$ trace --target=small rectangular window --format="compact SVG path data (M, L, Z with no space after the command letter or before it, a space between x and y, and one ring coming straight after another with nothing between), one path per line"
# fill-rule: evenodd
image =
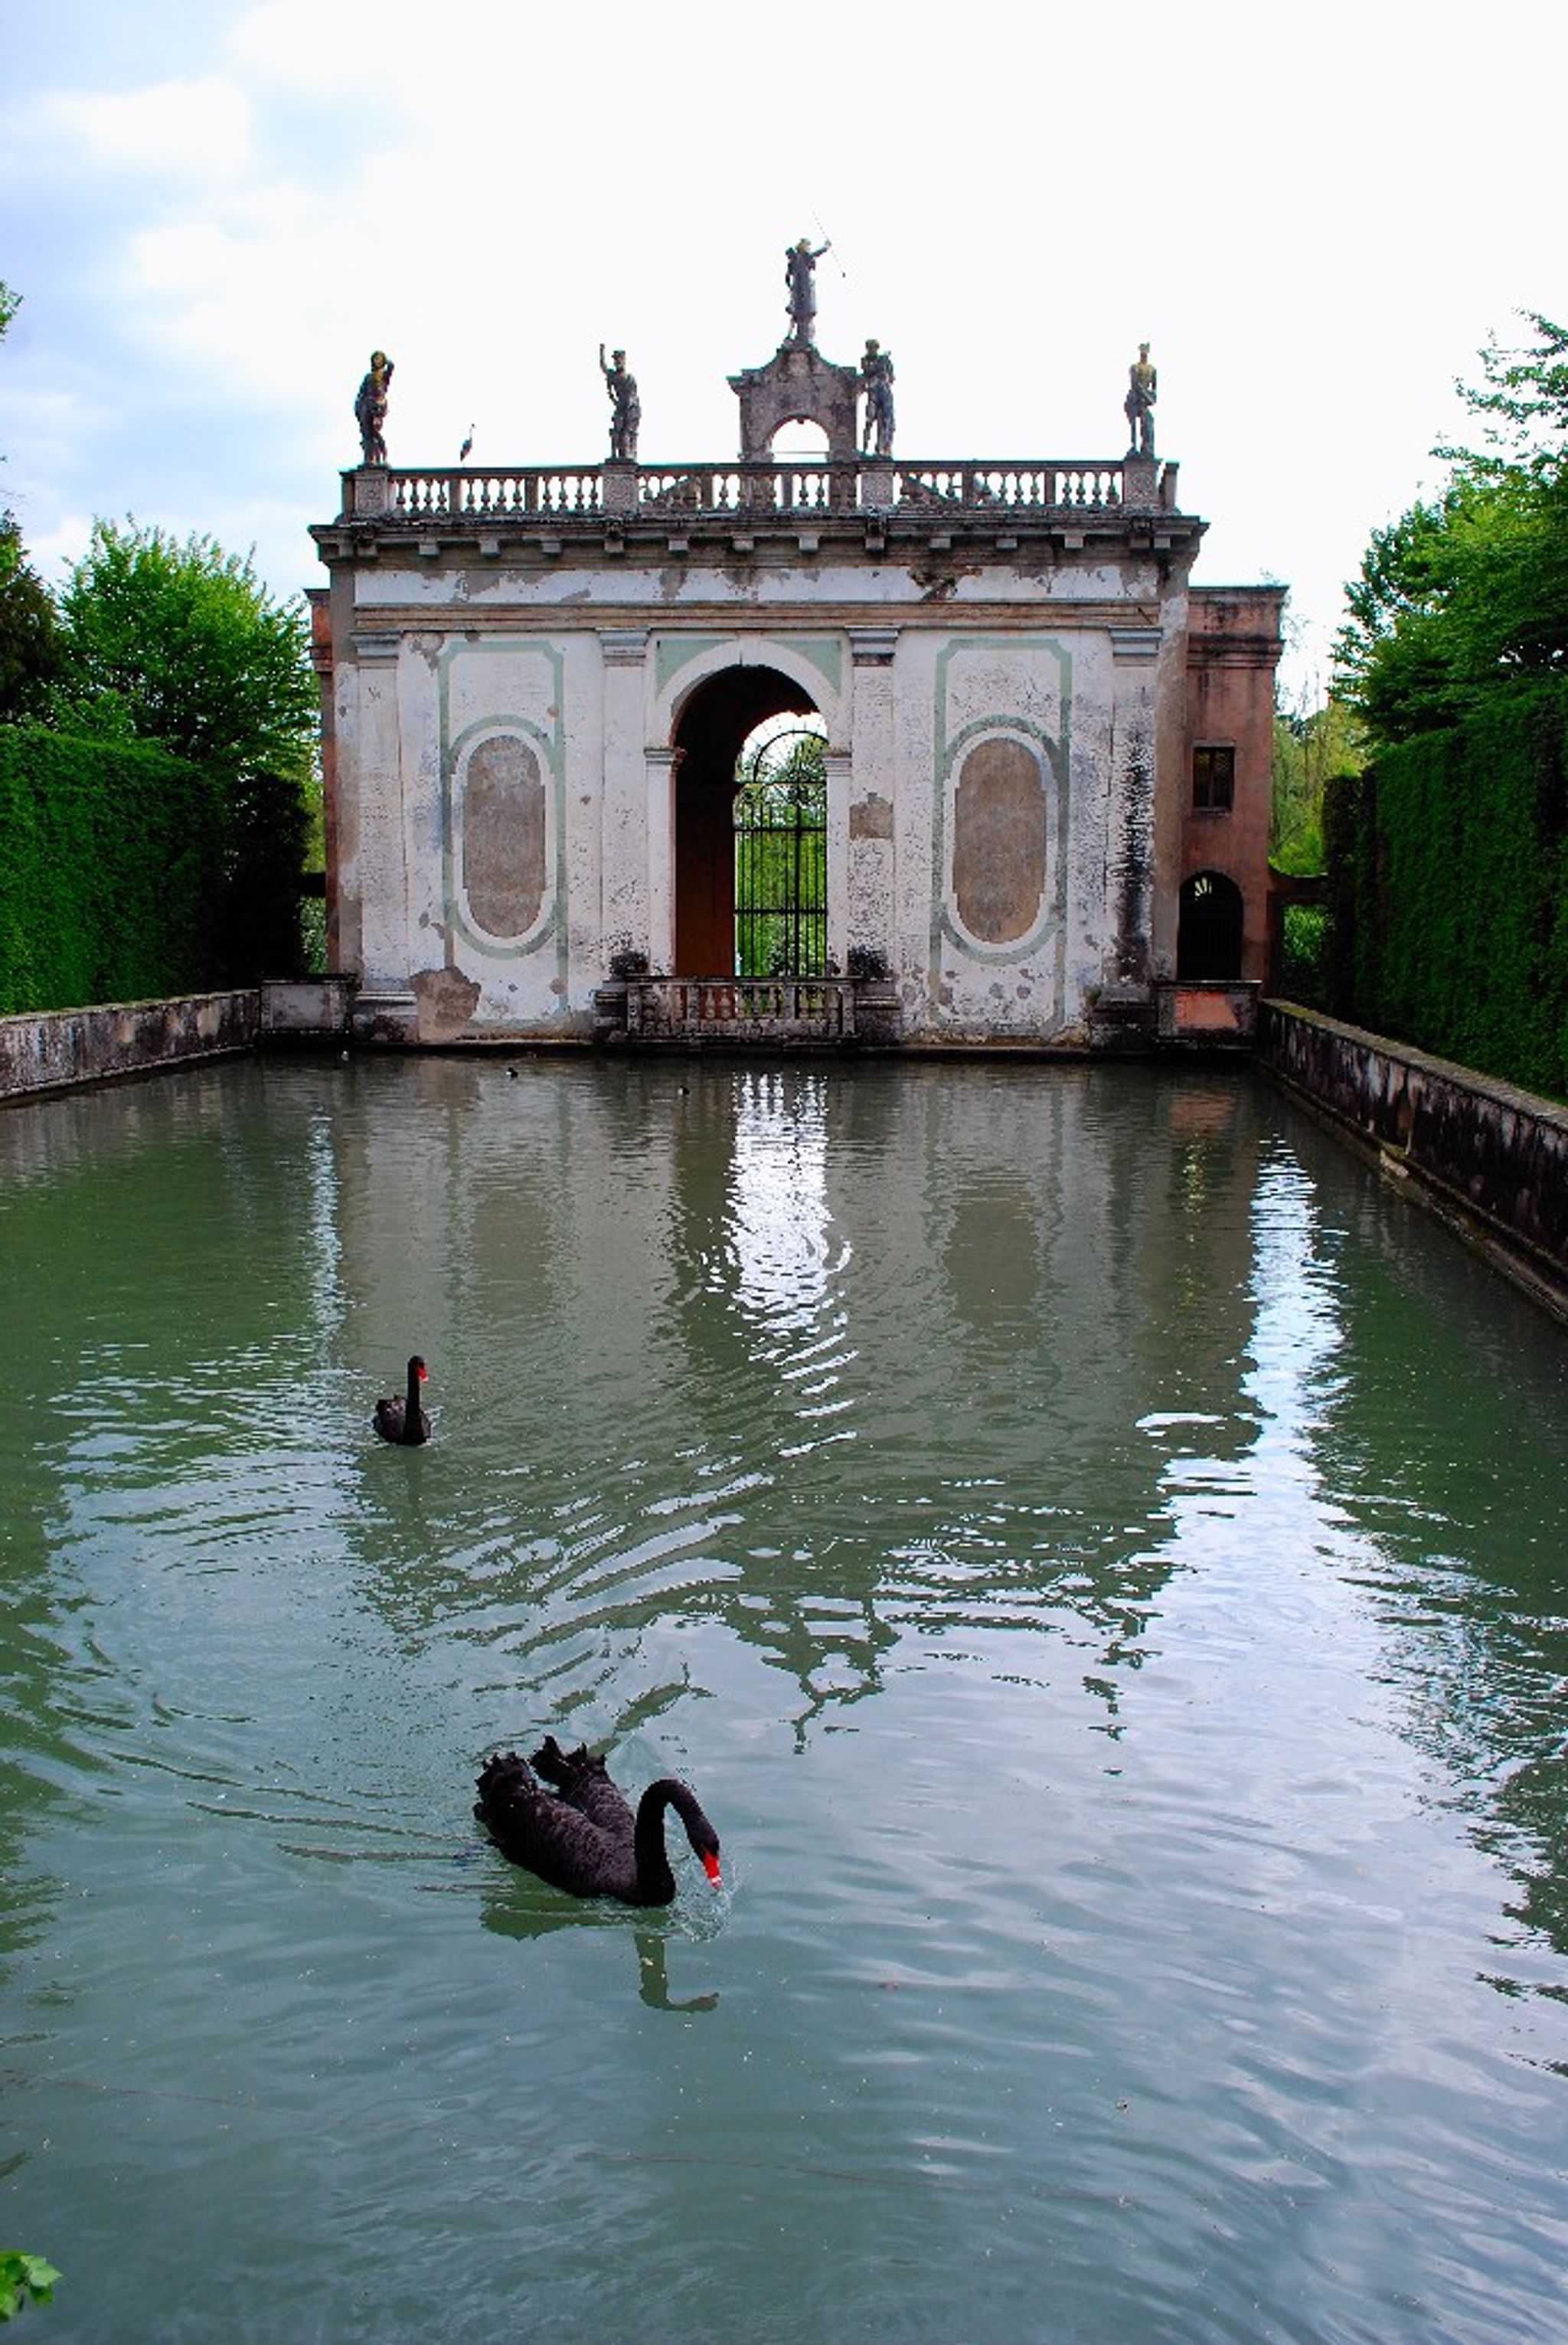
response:
M1233 807L1235 783L1235 747L1230 745L1205 745L1195 747L1193 761L1193 805L1196 809L1228 812Z

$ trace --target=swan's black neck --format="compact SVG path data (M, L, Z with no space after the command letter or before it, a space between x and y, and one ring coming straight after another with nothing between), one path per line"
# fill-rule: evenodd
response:
M422 1405L420 1396L421 1376L416 1361L411 1361L408 1370L404 1417L400 1438L404 1445L414 1446L422 1443Z
M673 1807L680 1817L693 1850L701 1855L706 1848L717 1851L717 1838L695 1796L685 1784L675 1779L660 1779L643 1792L636 1812L633 1842L638 1903L670 1903L675 1895L675 1883L665 1844L664 1818L666 1810Z

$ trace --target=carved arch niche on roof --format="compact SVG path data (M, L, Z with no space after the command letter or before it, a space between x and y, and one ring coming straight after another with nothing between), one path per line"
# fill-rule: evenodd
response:
M857 370L828 361L813 346L785 343L764 366L747 370L728 378L740 403L741 461L767 462L775 436L788 423L804 423L819 427L825 436L827 460L853 462L856 459L856 403L859 383Z

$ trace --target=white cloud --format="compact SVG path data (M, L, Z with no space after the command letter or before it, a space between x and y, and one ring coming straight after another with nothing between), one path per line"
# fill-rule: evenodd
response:
M167 177L223 178L241 174L249 160L252 139L251 106L244 91L231 80L211 77L191 81L171 81L127 91L54 95L46 109L57 131L85 150L88 161Z
M916 455L1118 453L1126 364L1147 335L1161 370L1160 451L1181 460L1183 500L1212 521L1199 578L1283 577L1324 642L1370 533L1438 472L1426 452L1452 420L1451 380L1521 303L1554 309L1549 77L1515 85L1504 51L1477 50L1460 81L1435 31L1445 7L1326 0L1310 26L1205 0L1179 20L1140 0L1120 16L1018 19L996 0L972 0L958 70L830 0L800 0L787 19L744 19L718 0L679 0L656 28L632 0L551 10L486 0L433 17L427 0L171 0L157 39L123 45L121 65L147 86L13 94L0 157L22 233L7 244L5 275L30 298L2 359L12 395L70 384L81 428L29 449L24 407L7 426L12 479L35 482L30 530L86 506L251 539L279 592L315 573L305 524L328 515L357 446L349 405L372 346L397 360L389 438L396 462L450 462L470 421L487 462L578 462L604 451L606 410L594 357L600 337L627 347L641 383L650 459L729 454L736 422L726 375L766 358L784 331L783 247L826 221L835 249L819 274L822 347L851 360L875 332L898 360L900 448Z

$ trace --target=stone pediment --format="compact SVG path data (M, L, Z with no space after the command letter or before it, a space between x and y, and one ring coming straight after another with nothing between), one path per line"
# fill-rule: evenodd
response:
M854 461L856 455L856 401L859 387L858 369L832 363L809 342L787 340L766 364L727 378L741 404L741 461L760 462L768 459L774 435L785 422L800 421L816 425L825 432L829 460Z

